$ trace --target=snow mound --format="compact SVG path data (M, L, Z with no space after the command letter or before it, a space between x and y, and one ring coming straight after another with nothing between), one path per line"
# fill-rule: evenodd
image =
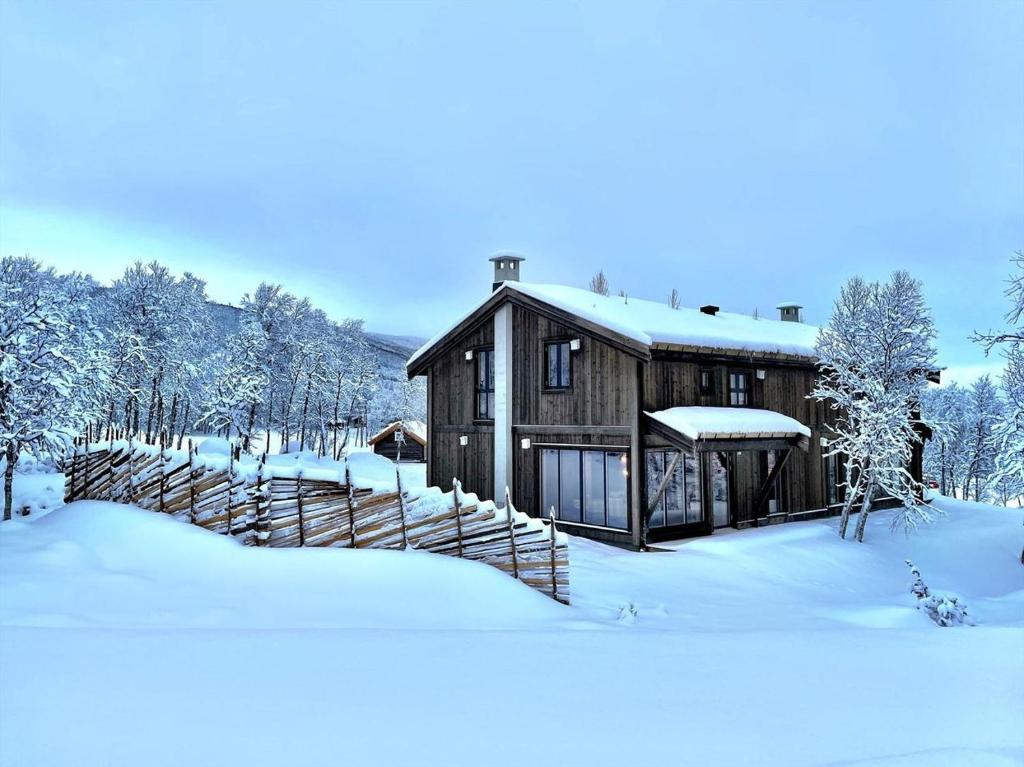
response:
M231 454L232 446L230 442L226 439L218 437L210 437L203 440L197 447L197 453L204 455L219 455L228 456Z
M94 501L72 503L37 520L16 520L0 526L0 625L48 627L275 629L318 628L428 629L522 627L564 619L566 608L488 565L419 551L252 548L166 516L124 505Z

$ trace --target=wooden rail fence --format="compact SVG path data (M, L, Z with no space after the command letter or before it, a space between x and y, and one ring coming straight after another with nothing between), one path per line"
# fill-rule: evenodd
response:
M359 487L345 463L343 470L270 465L265 458L197 454L195 450L169 450L125 441L78 446L65 462L65 500L108 500L162 512L218 533L236 536L247 545L276 547L325 546L356 548L413 548L488 563L562 603L570 603L567 537L556 530L553 519L547 522L516 512L506 496L504 508L463 492L457 480L448 494L434 488L412 491L403 488L400 474L396 471L395 488Z

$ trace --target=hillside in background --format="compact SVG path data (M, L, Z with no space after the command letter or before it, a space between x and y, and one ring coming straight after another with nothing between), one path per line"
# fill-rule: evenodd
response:
M380 367L381 378L387 381L399 382L405 379L404 367L407 360L427 340L419 337L382 334L366 331L366 337L376 351ZM239 307L210 301L211 312L218 327L224 334L234 334L237 330L241 311Z

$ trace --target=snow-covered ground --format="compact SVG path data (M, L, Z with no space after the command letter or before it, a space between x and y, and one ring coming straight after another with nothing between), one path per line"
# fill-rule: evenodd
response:
M1024 582L1021 512L939 499L948 514L910 538L888 532L889 512L872 514L865 544L837 540L834 519L723 534L676 544L668 552L641 554L571 539L573 607L563 607L487 566L420 552L252 549L148 511L88 501L0 526L0 765L335 765L627 765L641 763L740 765L1002 766L1024 761ZM954 591L966 601L977 626L939 629L915 608L904 558L913 558L931 589Z

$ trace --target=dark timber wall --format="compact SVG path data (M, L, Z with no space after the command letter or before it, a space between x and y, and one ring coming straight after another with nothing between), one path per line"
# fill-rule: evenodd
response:
M812 433L808 452L795 449L785 467L782 511L799 511L824 508L825 504L825 474L820 439L824 434L824 405L806 398L814 386L816 369L808 366L738 360L673 358L667 353L660 353L649 365L644 377L644 410L652 411L687 405L728 406L728 373L732 370L749 372L752 385L750 407L773 410L792 417L809 427ZM763 451L744 451L731 455L731 489L735 521L741 524L753 519L753 502L767 471ZM711 397L699 394L700 369L712 369L715 387ZM757 370L765 371L763 380L757 377Z
M430 368L428 378L428 436L427 440L428 484L450 489L453 477L458 477L466 490L488 498L492 495L494 454L493 449L493 423L475 421L475 362L465 360L465 351L493 347L493 321L490 315L461 336ZM468 446L459 445L460 434L468 437Z

